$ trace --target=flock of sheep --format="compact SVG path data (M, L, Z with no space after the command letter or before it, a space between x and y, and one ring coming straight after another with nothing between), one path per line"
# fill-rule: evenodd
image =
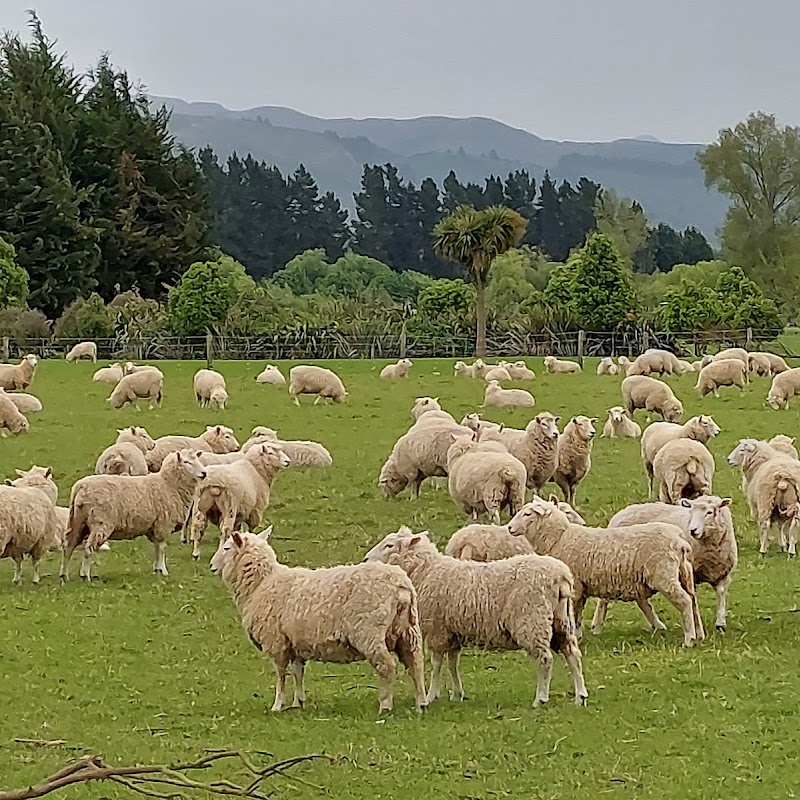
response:
M14 582L20 581L23 556L30 555L36 583L40 561L50 549L61 550L63 579L75 549L82 552L81 576L90 579L93 554L111 541L146 537L154 546L153 571L167 575L166 541L179 530L197 559L208 522L219 526L221 540L210 566L229 588L251 641L274 661L277 677L274 711L287 706L286 680L290 670L294 684L293 708L305 705L304 668L307 661L369 661L379 677L379 709L392 709L396 656L410 674L420 710L441 694L441 667L446 656L455 699L465 697L458 662L463 647L525 651L538 665L535 705L547 703L554 653L562 654L572 675L576 704L587 701L580 646L584 605L589 598L599 599L591 630L601 632L611 601L635 602L654 631L664 628L650 601L659 592L680 613L686 647L705 638L695 585L707 582L716 591L716 629L726 628L728 592L738 557L730 500L713 494L714 460L706 445L721 431L711 415L698 415L681 424L683 406L668 384L651 376L699 370L697 389L703 397L725 385L743 387L750 373L774 376L768 403L782 408L800 385L800 372L772 354L731 349L691 365L662 350L649 350L633 361L602 359L598 375L626 374L621 385L622 405L609 409L602 436L640 438L643 469L659 499L619 510L603 528L588 527L576 508L576 491L590 470L596 418L574 416L559 430L560 417L541 411L520 431L469 414L458 421L434 397L419 397L411 410L413 424L394 444L377 481L390 498L408 490L418 497L423 481L442 479L467 520L440 552L427 534L404 527L382 538L359 564L311 570L282 565L269 543L270 527L258 534L274 483L283 468L331 467L331 454L317 441L282 441L275 430L257 426L243 445L225 425L211 425L198 437L172 435L153 440L143 427L125 427L97 459L95 472L73 484L68 509L56 506L58 491L49 468L34 466L0 488L0 556L15 560ZM761 534L760 553L768 551L770 530L777 527L780 546L794 556L800 515L800 463L793 439L780 435L767 442L743 438L727 459L742 470L742 488ZM531 392L501 387L504 381L536 378L524 362L489 365L480 359L470 365L457 361L454 374L486 381L484 406L533 407ZM93 379L116 383L110 402L115 407L144 398L157 405L163 394L163 374L155 367L116 364L96 371ZM303 393L344 403L348 391L333 371L308 365L291 369L287 391L296 404ZM0 420L14 433L27 429L5 414L34 379L37 358L27 355L19 365L0 365ZM203 368L194 377L196 402L225 409L228 397L223 375ZM413 363L405 358L381 371L384 381L407 378ZM578 363L547 357L546 370L564 374L581 371ZM283 387L287 382L277 367L269 364L255 380ZM642 430L632 417L639 408L663 418ZM67 358L97 358L92 343L81 343ZM427 691L423 671L423 646L431 654L432 670ZM560 487L564 500L540 495L548 481Z

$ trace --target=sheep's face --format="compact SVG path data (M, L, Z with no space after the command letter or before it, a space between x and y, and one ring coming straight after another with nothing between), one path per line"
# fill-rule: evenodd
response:
M268 443L262 443L253 448L256 454L252 457L270 467L280 469L289 467L291 463L289 456L278 446Z
M612 423L616 425L621 424L627 415L627 410L622 407L613 407L608 411L608 415L609 419Z
M682 417L683 409L679 403L672 403L664 406L664 417L667 422L678 423Z
M228 399L227 391L221 387L217 387L212 392L209 399L210 403L216 406L220 409L225 409Z
M594 437L596 432L593 424L597 421L597 418L591 418L581 415L575 417L571 420L574 429L580 438L584 439L586 441L591 441Z
M454 366L454 372L457 376L466 372L468 368L466 364L462 361L457 361Z
M196 481L204 480L207 473L204 465L200 462L198 453L190 450L186 450L175 454L177 463L184 474Z
M548 356L544 358L543 362L545 366L549 368L550 367L554 364L556 360L554 356Z
M133 373L135 370L135 365L131 362L126 362L126 363L123 370L126 375Z
M698 419L698 423L704 434L708 439L716 437L720 433L721 429L716 423L711 416L705 415L701 415Z
M491 380L487 382L486 391L488 393L493 393L498 391L501 389L499 381L495 380Z
M413 362L409 359L408 358L404 358L400 360L399 360L398 364L403 367L407 369L409 369L413 366Z
M396 496L406 488L409 480L398 472L391 457L383 466L379 478L378 485L382 487L387 497L391 498Z
M218 548L210 562L210 568L213 574L221 574L237 554L247 550L258 550L262 552L266 551L274 558L271 548L267 543L274 527L270 526L258 534L236 532L232 536L220 540Z
M519 360L515 362L512 366L518 369L527 369L527 365L525 361L521 360Z
M771 394L767 398L767 402L773 410L779 410L781 404L781 400L777 397Z
M221 425L207 427L205 439L215 452L222 454L233 452L240 449L240 445L233 433L232 429Z
M415 535L410 528L403 526L397 532L388 534L365 555L364 562L396 563L402 556L420 545L423 541L428 539L427 531Z
M758 448L758 441L754 439L741 439L735 449L728 455L727 460L728 464L733 467L741 467L749 457L755 454Z
M439 398L424 397L416 398L416 399L411 412L413 418L418 420L421 415L430 411L438 411L442 409L438 401Z
M538 429L544 437L553 441L557 440L559 436L559 432L557 424L560 418L547 413L543 413L538 415L533 421L526 426L526 431L530 433L534 432Z
M708 530L720 530L724 522L721 518L722 509L728 507L731 502L731 498L723 498L707 495L703 495L694 500L683 499L680 505L691 510L688 528L690 535L697 539L701 539Z
M461 421L461 425L468 428L473 431L479 431L481 428L481 419L477 413L469 413Z
M525 504L512 518L509 523L508 528L509 533L514 536L523 536L530 531L535 531L543 520L552 513L553 506L542 498L535 496L532 502Z

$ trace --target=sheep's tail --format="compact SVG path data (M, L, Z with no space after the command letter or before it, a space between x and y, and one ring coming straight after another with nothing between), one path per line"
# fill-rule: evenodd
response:
M693 457L688 460L686 464L686 468L687 474L691 476L695 476L698 472L699 468L699 463L695 457Z
M510 509L512 515L519 511L525 503L525 497L526 481L520 481L515 470L508 466L504 466L499 470L499 474L508 488L508 497Z
M792 470L779 467L774 474L774 486L772 494L772 505L784 511L797 504L800 499L800 482Z
M407 646L410 651L422 651L423 642L419 619L416 594L412 586L410 590L404 588L399 592L395 612L393 625L399 634L398 638Z
M82 503L73 497L69 510L67 531L65 541L65 550L67 547L76 548L83 538L83 534L86 528L87 514L85 509Z
M681 547L679 555L678 573L679 581L684 590L693 598L695 597L695 591L694 572L691 560L691 546L681 539Z

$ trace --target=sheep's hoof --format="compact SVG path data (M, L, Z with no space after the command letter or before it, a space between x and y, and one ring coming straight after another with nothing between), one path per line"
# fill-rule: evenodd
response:
M198 561L200 557L200 553L194 553L193 551L192 556L192 557L194 561Z
M720 633L725 633L726 631L726 625L724 624L716 624L715 626L715 630Z
M540 708L545 706L548 702L550 698L539 698L537 697L533 703L534 708Z
M579 707L586 707L588 704L588 694L584 695L577 695L575 699L575 705Z
M599 635L602 633L603 627L601 626L591 626L591 631L593 635Z

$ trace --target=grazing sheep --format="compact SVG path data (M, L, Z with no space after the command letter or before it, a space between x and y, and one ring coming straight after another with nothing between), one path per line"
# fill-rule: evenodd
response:
M486 384L483 407L489 406L506 407L533 407L535 403L533 396L525 390L519 389L503 389L498 382L493 380Z
M447 454L448 490L454 501L477 522L480 514L487 514L495 524L500 524L500 511L508 506L512 515L521 507L525 500L526 472L524 464L504 449L486 450L471 435L459 437L449 449Z
M573 361L561 360L553 356L548 356L544 358L544 365L547 372L555 374L570 374L580 372L582 368L579 364Z
M550 555L564 562L574 574L573 600L577 627L581 631L583 610L587 598L594 597L635 602L655 630L664 627L652 608L650 597L659 592L683 615L684 646L691 646L704 636L701 619L697 608L691 560L691 547L682 537L680 528L663 522L614 528L593 528L572 524L558 508L540 498L534 498L510 522L509 531L512 535L525 537L537 553Z
M748 371L758 376L764 377L772 375L772 366L770 360L765 353L753 352L748 355ZM777 370L781 372L786 370Z
M688 361L681 359L676 359L675 374L679 376L694 371L694 365Z
M12 401L19 411L24 414L41 412L43 408L41 401L33 395L21 392L7 393L8 398Z
M223 538L227 538L245 523L251 531L260 526L263 514L269 504L272 483L280 470L289 466L291 460L281 448L266 442L254 446L240 459L228 464L207 466L205 478L196 487L192 513L191 538L193 545L193 558L199 558L202 537L209 520L217 525Z
M533 370L532 371L522 359L511 363L502 360L499 364L499 366L505 369L511 376L512 380L518 381L529 380L534 380L536 376Z
M213 407L224 410L228 398L225 379L223 375L211 369L201 369L196 372L193 382L194 393L197 401L201 407Z
M96 462L95 474L124 475L146 475L149 471L145 455L154 449L155 443L144 428L132 426L129 428L119 429L116 442L104 450Z
M671 352L661 349L649 349L636 358L626 371L627 376L648 376L653 373L664 374L670 374L679 373L681 367L679 366L677 357Z
M747 369L749 362L749 354L747 350L743 348L733 348L724 349L711 357L713 361L733 359L739 360L745 365L745 369Z
M187 518L197 484L206 476L206 470L192 451L169 454L158 473L141 476L93 475L82 478L73 485L70 502L69 528L62 557L61 576L66 580L68 576L68 565L75 549L82 544L84 551L80 575L88 580L91 578L91 561L93 552L108 540L128 540L145 535L154 545L155 556L153 568L156 573L168 574L165 555L166 542L170 534L181 529Z
M384 380L393 380L403 378L407 378L414 362L407 358L402 358L396 363L385 366L381 371L380 378Z
M123 369L119 363L115 362L109 366L96 370L92 377L93 382L106 382L116 384L123 378Z
M289 394L294 404L299 406L299 394L317 394L314 405L318 404L321 399L329 398L335 403L344 403L348 394L341 379L332 370L312 365L302 365L290 369Z
M768 440L768 444L775 450L783 455L787 455L795 460L800 460L800 456L796 447L795 448L796 437L790 437L783 434L778 434Z
M242 454L247 453L252 446L266 442L277 446L284 451L290 460L290 468L314 467L324 468L332 465L332 458L330 452L321 444L315 441L281 440L276 431L262 426L257 426L252 429L251 437L242 446L241 450ZM201 456L201 461L205 460ZM235 460L231 458L229 462Z
M604 357L599 363L597 369L597 376L606 375L619 375L619 367L616 365L611 357Z
M286 674L291 665L295 690L292 708L301 708L305 705L304 668L307 661L346 663L366 660L375 668L380 682L379 703L381 712L392 710L396 654L409 673L413 683L418 711L426 706L422 636L419 624L416 592L409 577L400 568L381 564L361 564L319 569L290 568L279 563L267 540L271 532L269 528L259 535L237 533L221 543L210 564L213 573L221 575L240 613L243 627L256 647L271 657L277 674L276 693L272 711L279 712L284 708Z
M747 375L747 364L738 359L716 359L701 369L695 389L704 397L713 392L715 397L719 397L718 388L722 386L735 386L744 391Z
M33 379L38 362L38 358L32 354L26 354L18 365L0 364L0 388L9 391L19 391L27 389L30 385Z
M566 502L573 506L577 487L591 468L591 456L592 444L595 433L594 424L598 419L579 415L571 419L558 439L556 468L552 479L562 491Z
M644 409L650 412L657 413L667 422L679 422L683 412L683 407L669 386L662 381L645 376L638 375L624 378L621 385L623 404L632 416L636 409Z
M0 429L4 428L13 434L17 434L29 431L29 424L27 419L19 410L7 392L0 387Z
M207 426L205 432L199 437L191 437L179 435L173 435L161 437L155 441L155 446L146 455L148 466L151 472L156 472L160 469L165 458L168 454L188 449L198 451L208 451L220 454L233 452L240 449L240 444L234 435L231 428L221 425Z
M573 585L569 569L556 559L534 555L527 555L484 564L455 559L439 553L426 533L415 534L406 526L390 534L368 552L365 561L397 564L407 573L417 592L422 636L432 656L432 675L427 699L429 703L439 697L442 660L447 657L453 684L453 698L460 701L465 697L459 669L460 650L467 645L492 650L524 650L540 665L534 706L541 706L548 701L553 658L550 648L563 654L572 674L576 705L585 705L588 695L583 678L582 660L570 607Z
M75 344L66 355L66 362L78 361L84 358L90 359L93 363L97 361L97 346L95 342L88 341Z
M538 493L542 486L551 479L556 468L559 433L558 424L560 419L547 412L542 412L529 422L524 431L511 428L486 429L481 433L481 441L498 441L514 456L520 460L526 468L528 488Z
M608 418L604 426L602 434L602 438L638 438L643 434L640 425L631 419L630 413L624 407L616 406L608 410Z
M783 409L788 409L790 399L800 393L800 368L793 368L778 374L774 377L767 398L767 402L774 410Z
M690 439L676 439L666 443L655 455L652 466L653 472L653 484L659 488L659 498L662 502L676 504L683 498L694 499L699 495L711 493L715 465L713 457L703 443Z
M454 366L454 374L457 376L461 376L475 379L478 378L482 378L485 372L489 368L482 359L478 358L471 366L462 361L457 361Z
M778 355L768 352L756 354L768 359L770 370L769 374L773 376L789 370L790 368L785 359Z
M681 530L684 538L692 547L691 558L695 584L706 583L712 586L716 594L716 617L715 626L718 631L725 631L727 621L728 589L738 561L738 549L730 507L731 499L712 496L702 496L694 500L683 499L678 506L659 503L651 503L632 505L616 513L608 523L609 528L615 528L651 522L665 522L678 526ZM593 633L599 634L604 624L609 601L601 599L598 603L592 624Z
M147 369L125 375L117 384L107 401L114 409L119 409L128 403L133 404L138 409L137 401L141 398L148 398L150 410L161 405L163 394L163 375L160 371L153 369Z
M507 382L512 380L511 374L504 368L496 365L487 371L484 376L484 380L487 382L493 381L500 382L506 381Z
M691 439L706 444L713 438L718 435L721 430L712 417L707 415L694 416L682 425L665 422L656 422L647 427L642 438L641 447L641 455L649 481L649 494L653 493L653 462L657 453L670 441L681 439Z
M268 364L258 376L256 376L256 382L260 384L280 385L282 386L286 384L285 378L276 366Z

